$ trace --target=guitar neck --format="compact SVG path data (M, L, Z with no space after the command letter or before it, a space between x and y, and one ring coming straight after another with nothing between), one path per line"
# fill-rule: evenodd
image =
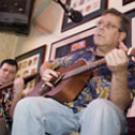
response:
M93 70L93 69L97 68L97 67L102 65L105 64L105 59L103 58L101 59L93 62L89 61L87 62L86 65L81 66L78 68L72 70L64 74L63 79L67 79L68 78L79 74L89 70Z

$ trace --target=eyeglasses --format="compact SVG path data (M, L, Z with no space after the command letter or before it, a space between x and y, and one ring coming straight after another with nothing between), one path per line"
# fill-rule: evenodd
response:
M102 21L98 21L96 26L98 27L102 27L101 26L105 28L110 30L113 29L118 29L119 32L121 32L121 28L119 28L119 27L115 25L110 22L106 23L106 24Z

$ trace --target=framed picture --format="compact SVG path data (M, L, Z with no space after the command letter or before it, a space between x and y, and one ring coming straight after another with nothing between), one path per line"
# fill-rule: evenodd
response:
M110 5L109 3L108 8L110 8L115 7L115 8L123 13L126 13L131 11L135 9L135 0L118 0L117 3L117 5L115 1L110 1Z
M72 22L69 18L66 13L64 14L62 26L62 32L70 29L77 26L82 24L95 18L96 17L100 16L103 11L107 8L107 0L66 0L66 3L65 4L74 9L80 11L83 16L83 20L82 21L78 23Z
M126 5L134 1L135 0L122 0L122 5Z
M131 19L131 31L130 35L131 39L131 44L134 48L135 46L135 37L134 39L135 31L135 9L134 12L132 12L128 13L128 15Z
M93 34L95 30L95 28L91 28L91 29L86 30L79 33L63 39L56 42L51 45L51 50L49 59L51 60L55 60L54 59L63 57L67 55L69 55L76 52L84 49L89 48L89 46L94 46L93 39Z
M135 47L135 38L133 38L133 35L135 35L135 17L133 18L132 19L132 46ZM134 28L134 29L133 30L133 28Z
M44 46L46 45L42 46L26 53L21 55L21 56L16 57L16 59L18 63L19 69L17 75L19 77L23 77L26 82L26 88L32 88L34 87L36 83L38 78L38 74L40 66L44 60L45 56L45 54L46 46Z
M18 63L19 69L17 75L19 77L27 78L33 75L38 73L39 71L40 66L42 63L45 57L45 52L46 46L44 46L46 45L42 46L26 53L21 55L17 57L16 58L16 59ZM31 83L28 84L29 86L30 87L34 85L35 81L36 80L32 80Z
M134 46L135 48L135 38L133 37L135 34L135 9L133 10L132 10L126 13L126 14L131 20L131 25L130 32L128 38L128 42L129 40L128 44L129 42L130 46Z

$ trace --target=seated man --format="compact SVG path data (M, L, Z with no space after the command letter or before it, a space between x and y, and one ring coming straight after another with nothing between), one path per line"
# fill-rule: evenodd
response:
M18 102L14 112L12 132L12 135L65 135L69 134L74 131L79 131L81 135L121 135L125 133L126 127L126 121L124 113L129 104L131 100L130 92L128 86L128 58L125 51L121 46L124 46L124 43L127 36L130 23L128 19L120 12L115 9L110 9L103 13L97 25L97 29L94 34L94 42L96 46L91 46L92 49L79 52L76 53L57 60L53 62L44 64L41 69L41 78L44 83L42 91L43 90L49 87L53 92L53 88L58 87L63 81L59 82L58 86L53 86L52 79L61 77L61 73L55 69L56 64L59 67L68 67L73 65L83 60L86 64L90 61L94 63L95 60L101 60L105 62L102 66L95 68L89 73L90 77L83 79L78 83L76 79L71 81L70 88L69 85L64 85L62 89L68 88L70 92L72 87L80 85L81 81L85 81L82 88L73 99L73 101L63 102L57 98L53 99L53 95L46 95L46 97L41 96L33 97L28 97L23 99Z
M15 80L16 75L18 68L17 62L15 60L11 59L6 59L2 61L0 65L0 88L1 88L6 85L11 83L14 82L14 96L19 92L17 91L23 89L24 85L23 79L19 78ZM8 118L6 110L8 108L4 108L3 103L3 102L7 102L4 100L8 100L7 97L7 96L10 97L9 94L11 93L10 90L8 94L8 92L2 95L2 94L4 90L5 89L0 89L0 135L8 135L10 134L9 130L8 123L5 122L7 122L7 118ZM2 96L5 95L4 97Z

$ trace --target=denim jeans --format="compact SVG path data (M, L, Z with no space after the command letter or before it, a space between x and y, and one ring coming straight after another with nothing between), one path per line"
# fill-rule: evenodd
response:
M119 135L123 134L125 129L126 129L126 122L124 114L120 109L111 102L107 100L103 99L98 99L94 100L84 109L80 112L79 113L75 113L69 108L52 99L48 98L40 97L28 97L19 101L15 109L15 110L12 129L12 135L49 135L47 134L54 135L67 135L72 132L80 130L80 134L83 135Z

